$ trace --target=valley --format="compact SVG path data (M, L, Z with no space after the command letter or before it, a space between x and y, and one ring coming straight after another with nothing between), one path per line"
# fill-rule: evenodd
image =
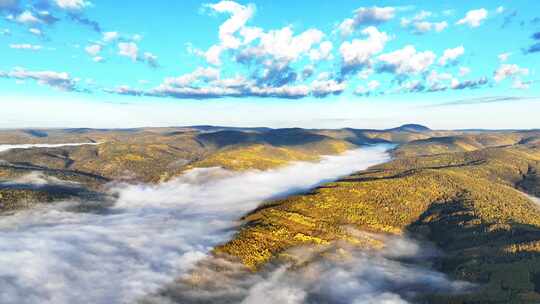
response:
M163 270L171 280L175 273L168 262L185 263L188 259L191 266L176 270L176 283L156 279L138 295L153 294L142 302L159 303L165 299L180 303L218 303L248 298L257 284L270 284L251 276L282 275L283 271L299 276L303 298L336 299L313 291L315 282L305 277L306 273L330 263L353 269L340 263L358 263L367 253L369 263L400 263L391 271L414 271L417 275L438 278L431 288L419 289L412 280L407 293L394 288L403 284L389 279L396 287L373 292L378 297L382 292L406 303L537 303L540 299L540 211L537 198L540 194L540 131L436 131L417 125L406 125L398 128L383 130L338 129L334 130L200 127L119 130L17 130L0 132L0 137L6 145L85 143L90 144L6 150L0 153L0 198L4 227L30 213L37 217L49 217L49 207L61 213L75 211L98 222L117 211L122 217L146 210L143 218L161 218L161 213L146 212L155 208L174 215L168 220L173 226L184 227L179 221L189 213L174 211L188 201L193 214L207 214L201 218L219 223L217 230L208 230L202 222L189 222L200 235L177 235L171 230L164 234L181 243L200 237L206 247L187 251L181 247L163 253ZM217 292L214 279L236 282L221 288L242 287L238 293L215 299L185 296L194 292ZM243 187L258 189L257 182L267 173L270 187L279 171L282 190L264 190L260 196L249 194ZM395 246L396 239L409 239L421 249L410 256L402 252L394 256L386 254ZM330 159L343 159L339 171L321 166ZM239 201L226 199L233 192L250 204L232 208ZM421 244L433 244L437 253L424 258L419 252L430 246ZM220 203L216 207L200 202L196 195L208 195L207 200ZM142 221L140 230L154 231L150 222ZM356 272L351 281L364 282L365 278ZM124 229L111 221L111 232ZM198 252L195 259L188 258L185 252ZM362 153L376 157L363 162ZM306 168L285 173L302 164ZM226 179L226 190L217 190ZM186 193L188 184L198 187ZM3 228L2 233L9 237L9 228ZM298 254L298 247L311 254ZM98 227L96 222L89 222L90 227ZM392 158L384 158L385 149Z

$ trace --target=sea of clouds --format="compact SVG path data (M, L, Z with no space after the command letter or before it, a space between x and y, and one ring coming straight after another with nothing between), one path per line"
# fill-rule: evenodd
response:
M312 188L320 184L388 160L387 146L373 146L334 156L325 157L318 163L300 162L275 170L236 173L217 168L194 169L171 181L155 185L115 185L111 191L118 197L112 206L107 205L99 212L75 212L74 202L65 202L16 213L0 218L0 303L56 303L130 303L168 284L175 278L187 273L199 261L205 258L214 246L230 239L238 225L237 219L258 206L261 202ZM280 271L255 283L249 288L247 303L255 303L266 284L275 284L276 295L288 291L279 286L287 281L280 278ZM383 277L392 272L385 265L389 260L384 258L381 265L357 265L367 274L375 275L379 269ZM298 301L280 303L300 303L307 293L306 289L316 283L316 279L304 287L294 288L290 291L298 294ZM327 274L324 279L336 279L347 274L339 274L339 266L320 270ZM362 281L338 287L361 291Z
M343 243L332 244L327 246L294 248L286 253L299 261L295 265L284 263L272 263L256 273L247 270L241 265L230 260L214 257L198 264L194 273L189 273L163 288L157 293L145 297L139 302L143 304L171 304L175 303L190 304L201 303L224 304L236 303L245 304L401 304L417 303L418 296L437 294L456 294L474 290L477 286L467 282L450 280L446 275L430 269L429 262L440 253L430 243L421 243L404 236L375 235L362 232L357 233L384 242L384 248L379 250L359 249ZM193 285L193 276L197 283Z

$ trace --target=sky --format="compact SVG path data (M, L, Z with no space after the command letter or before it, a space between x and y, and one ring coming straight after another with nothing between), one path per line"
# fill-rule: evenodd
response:
M1 128L34 127L119 127L212 125L332 128L348 127L385 128L405 123L421 123L438 129L474 128L539 128L540 100L540 85L537 71L540 66L540 3L524 0L431 1L375 1L343 0L337 2L319 1L156 1L150 2L83 0L0 0L0 98Z

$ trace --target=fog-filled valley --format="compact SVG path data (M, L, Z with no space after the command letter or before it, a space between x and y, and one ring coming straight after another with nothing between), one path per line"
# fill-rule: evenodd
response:
M170 181L156 185L140 184L120 184L111 186L110 190L116 197L112 203L94 202L91 210L78 210L77 205L89 203L67 201L3 217L0 226L0 280L2 287L0 303L70 303L77 301L92 303L110 303L129 302L157 289L192 268L195 262L207 256L212 247L230 238L242 215L254 209L264 201L307 190L317 185L388 160L387 146L381 145L348 152L338 156L328 156L316 163L298 162L283 168L266 171L253 170L238 173L216 168L205 168L193 169ZM35 175L32 182L43 183L47 180L38 181ZM18 182L31 182L31 177Z
M539 131L432 130L417 124L384 130L338 129L293 129L202 127L123 129L115 130L73 129L0 131L0 203L0 303L139 303L148 304L193 303L290 303L295 304L358 303L532 303L540 298L540 268L538 248L540 237Z

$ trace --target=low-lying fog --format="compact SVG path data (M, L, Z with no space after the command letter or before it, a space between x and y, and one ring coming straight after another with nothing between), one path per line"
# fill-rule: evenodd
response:
M65 202L18 213L0 218L0 303L129 303L164 286L176 277L186 273L198 261L207 256L212 247L229 239L233 234L239 217L258 206L262 201L309 189L317 185L388 160L387 146L375 146L345 153L339 156L328 156L318 163L301 162L276 170L235 173L216 168L192 170L172 181L157 185L118 185L112 190L119 195L115 204L98 213L74 212L73 203ZM385 276L392 272L384 265L358 266L373 276ZM338 288L351 289L371 281L364 279L355 281L353 273L352 281ZM270 277L270 283L263 279L259 284L273 284ZM389 293L389 299L398 299L396 295ZM379 292L386 294L385 289L377 287ZM254 289L265 287L257 284ZM333 276L342 276L338 271Z
M0 152L3 152L14 149L20 149L41 148L51 148L60 147L71 146L92 145L97 145L100 143L66 143L62 144L17 144L13 145L7 144L0 144Z

